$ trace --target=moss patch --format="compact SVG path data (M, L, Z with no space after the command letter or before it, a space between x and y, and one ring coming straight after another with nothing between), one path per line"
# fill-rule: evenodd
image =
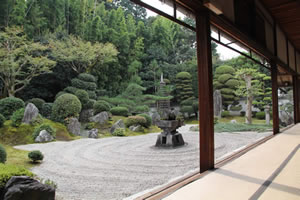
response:
M19 166L23 166L28 169L34 166L30 161L28 158L28 151L20 150L14 148L8 145L3 146L5 147L7 154L7 159L6 164L16 165Z
M13 127L11 126L11 122L10 120L5 122L3 127L1 128L0 129L0 142L4 144L11 145L16 145L33 143L34 142L32 137L31 136L34 130L34 126L29 125L25 124L22 124L18 127Z
M63 141L68 141L73 140L76 138L70 134L67 129L66 126L60 123L51 121L52 120L44 119L44 123L46 123L52 126L56 131L56 140Z

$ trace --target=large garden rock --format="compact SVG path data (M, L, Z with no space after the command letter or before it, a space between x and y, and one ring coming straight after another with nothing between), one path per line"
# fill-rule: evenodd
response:
M98 129L94 128L94 129L88 131L88 138L98 138Z
M122 119L118 120L112 127L111 126L110 133L114 133L115 130L119 128L125 128L125 125Z
M133 125L129 127L130 130L134 132L142 132L143 131L143 127L140 125L138 125L136 126Z
M152 117L152 124L155 125L156 125L157 122L160 121L161 118L159 114L157 113L153 113L151 117Z
M38 181L26 176L14 176L10 178L5 187L4 198L4 200L55 200L55 189L51 187L48 185L43 184L39 182Z
M70 117L69 122L67 126L68 131L73 134L79 136L80 134L80 127L81 127L80 123L77 118L71 118Z
M33 104L32 103L28 103L25 109L24 116L22 120L23 123L29 124L31 122L38 116L39 112L38 108Z
M82 122L90 122L90 118L93 117L94 112L93 109L86 109L82 110L79 117L79 121Z
M53 136L45 130L42 130L37 137L36 136L35 142L49 142L54 140Z
M106 111L102 112L93 117L90 118L90 121L95 122L100 124L104 124L105 123L109 120L109 116L108 112L104 112Z

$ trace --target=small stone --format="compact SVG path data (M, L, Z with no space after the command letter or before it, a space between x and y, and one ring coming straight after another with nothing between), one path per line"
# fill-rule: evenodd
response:
M73 134L79 136L80 134L80 127L81 127L80 123L77 118L71 118L70 117L69 122L67 126L68 131Z
M142 132L143 131L143 127L141 125L133 126L135 125L131 126L130 125L129 129L134 132Z
M115 130L119 128L125 128L125 125L122 119L118 120L112 127L111 126L110 133L114 133Z
M54 140L53 136L45 130L42 130L37 137L36 136L35 142L40 142L38 143L43 142L49 142Z
M24 112L24 116L22 120L23 123L29 124L31 122L38 116L39 112L38 108L33 104L32 103L28 103L26 107Z
M100 124L104 124L105 123L109 120L110 116L109 116L108 112L104 112L106 111L102 112L90 118L90 121L95 122Z
M235 120L231 120L230 123L235 124L238 122Z
M94 128L96 129L89 130L88 133L88 138L96 138L94 139L98 138L98 129Z
M55 200L55 189L48 185L43 184L39 182L38 181L26 176L14 176L9 179L5 186L4 195L4 200Z

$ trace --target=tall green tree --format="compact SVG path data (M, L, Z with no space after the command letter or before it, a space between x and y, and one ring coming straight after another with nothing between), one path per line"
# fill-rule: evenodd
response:
M32 42L26 39L26 35L23 34L23 30L20 28L13 28L6 28L6 32L0 32L0 77L3 83L8 96L15 96L16 93L24 89L28 85L32 78L41 74L50 72L51 68L57 64L53 61L48 59L43 53L49 48L40 44Z

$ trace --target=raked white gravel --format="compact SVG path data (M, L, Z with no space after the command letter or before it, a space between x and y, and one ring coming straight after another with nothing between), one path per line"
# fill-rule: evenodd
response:
M198 132L189 132L190 124L180 128L179 132L183 134L184 140L188 144L181 148L163 149L159 149L154 147L158 133L144 135L131 137L115 137L96 139L83 139L67 142L54 142L42 144L35 144L16 146L16 148L26 150L41 150L45 157L41 165L31 168L33 172L43 179L49 179L58 184L57 193L58 199L69 200L115 200L122 199L166 183L171 180L199 168L199 137ZM271 133L265 133L246 132L242 133L215 133L215 155L217 159L243 146L253 143L260 138L270 135Z

